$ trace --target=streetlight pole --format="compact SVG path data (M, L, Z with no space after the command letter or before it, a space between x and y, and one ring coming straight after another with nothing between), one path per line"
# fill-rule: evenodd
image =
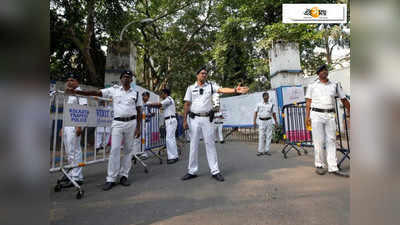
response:
M128 27L132 24L135 23L146 24L154 22L154 19L150 18L147 18L143 19L139 21L135 20L136 21L132 21L125 25L122 30L120 34L120 40L121 42L123 38L123 34Z

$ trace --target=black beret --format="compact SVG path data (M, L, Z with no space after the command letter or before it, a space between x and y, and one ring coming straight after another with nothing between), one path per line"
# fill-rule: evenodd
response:
M208 73L208 71L206 67L207 66L205 66L201 67L197 72L196 75L198 75L202 70L206 70Z
M325 64L321 66L317 69L316 73L318 74L323 70L328 70L328 66Z
M133 73L129 70L125 70L121 73L120 78L121 79L124 74L125 76L125 74L130 76L131 78L133 75Z

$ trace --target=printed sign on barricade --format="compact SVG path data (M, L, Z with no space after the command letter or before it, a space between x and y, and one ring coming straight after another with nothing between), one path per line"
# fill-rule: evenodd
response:
M70 104L66 103L64 106L64 121L64 126L70 126L93 127L110 127L113 119L113 110L109 108L97 106L91 106L75 104Z

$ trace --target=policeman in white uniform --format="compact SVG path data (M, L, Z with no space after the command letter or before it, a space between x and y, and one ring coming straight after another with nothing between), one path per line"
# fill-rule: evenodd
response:
M187 116L190 115L190 147L188 173L181 180L189 180L197 177L198 167L198 146L201 131L203 134L209 167L211 171L212 177L218 181L224 181L224 177L220 173L214 139L215 137L214 127L212 121L213 117L212 108L212 104L211 102L213 93L248 93L248 87L241 87L239 84L237 88L221 88L215 83L207 82L207 69L204 67L197 72L197 81L192 85L188 87L184 98L185 104L184 128L188 130L188 123Z
M82 156L81 141L82 131L81 127L64 127L63 136L65 149L68 161L68 163L76 165L82 162ZM80 185L83 184L83 179L84 179L82 171L82 167L78 167L70 170L68 175L75 181ZM82 90L78 86L79 84L77 79L78 77L73 74L69 74L67 81L67 87L76 90ZM67 103L72 104L87 105L87 100L88 99L74 96L68 96ZM74 186L71 181L63 187L72 187Z
M170 98L170 90L168 89L163 89L160 96L163 100L158 103L154 103L146 104L150 107L162 107L164 111L164 119L166 127L166 141L167 153L168 157L167 164L171 164L176 163L179 159L177 148L175 132L176 132L177 126L176 111L175 102L171 96Z
M77 91L70 88L69 92L83 95L100 96L112 98L113 104L114 117L111 128L111 151L108 166L106 182L103 188L106 191L111 189L116 183L118 176L120 176L120 184L124 186L128 186L131 184L127 181L132 162L131 163L132 157L131 153L133 147L134 135L137 139L140 135L140 119L137 115L141 115L141 104L142 106L141 98L139 98L137 92L132 89L130 85L133 74L129 71L124 71L120 77L121 86L116 85L112 87L104 89L92 91ZM120 159L120 150L121 142L124 137L124 156Z
M259 136L258 151L257 156L266 155L271 155L270 150L270 146L272 137L273 125L272 116L277 127L277 122L274 104L268 101L269 100L269 96L268 92L263 92L263 101L259 103L255 109L254 118L254 127L258 126L257 125L257 116L258 118Z
M218 105L215 109L216 111L214 117L215 117L214 121L216 136L215 140L216 142L218 137L221 144L224 143L223 132L222 133L223 124L223 120L224 118L219 106Z
M340 98L344 106L350 111L350 103L346 98L342 89L339 84L328 79L328 67L324 65L317 70L318 80L308 86L306 93L306 122L309 127L311 123L314 148L316 173L323 176L326 172L326 167L324 153L324 144L325 146L327 155L328 173L339 176L348 177L348 175L339 171L337 166L336 145L336 132L335 109L335 98L336 96Z

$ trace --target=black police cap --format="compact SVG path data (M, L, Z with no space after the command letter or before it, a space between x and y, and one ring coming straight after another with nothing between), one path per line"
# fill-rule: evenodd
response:
M328 70L328 66L325 64L321 66L317 69L316 73L318 74L323 70Z
M133 73L129 70L125 70L121 73L120 78L121 79L123 75L130 75L128 76L133 77Z

